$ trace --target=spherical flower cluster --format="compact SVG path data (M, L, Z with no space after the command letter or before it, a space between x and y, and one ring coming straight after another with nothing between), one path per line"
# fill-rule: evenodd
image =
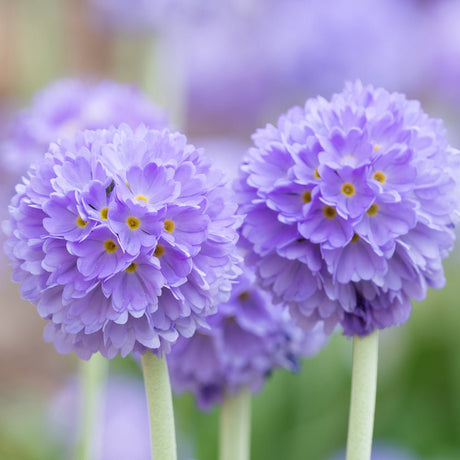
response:
M4 247L13 265L13 279L20 283L22 296L36 305L40 316L49 321L45 330L45 340L53 342L60 353L74 351L83 359L98 351L110 358L119 353L124 356L131 352L143 353L147 348L159 354L166 352L179 335L190 336L205 322L205 316L215 312L216 304L229 296L231 279L236 276L238 260L234 253L237 219L230 192L225 186L222 173L212 167L199 150L188 144L184 136L167 130L157 131L141 126L133 132L126 124L112 129L78 132L74 140L64 140L50 146L50 153L30 171L23 184L19 186L10 206L11 219L5 227L9 237Z
M2 154L0 158L0 166L4 174L11 174L15 183L34 161L41 159L49 144L60 138L71 138L78 130L107 128L125 123L134 128L142 123L151 128L158 129L166 128L168 122L165 113L153 105L135 86L119 84L111 81L91 83L76 79L65 79L54 82L36 94L31 107L23 110L12 120L11 125L5 135L6 141L2 147Z
M455 179L458 174L458 151L448 147L441 121L429 118L421 109L418 102L406 100L405 96L355 82L347 85L342 93L334 95L330 102L320 98L308 100L304 108L296 107L280 117L277 126L268 125L254 135L255 148L250 149L242 166L238 190L241 213L247 213L241 232L252 249L249 261L255 264L261 283L273 293L275 301L288 303L292 314L306 329L320 322L331 332L339 322L347 335L366 335L376 328L381 329L407 321L410 313L410 299L423 300L428 287L441 288L445 282L441 260L446 257L454 242L454 222L458 213L458 196Z
M192 338L180 338L173 347L168 358L168 362L173 390L179 393L188 391L193 393L200 408L207 410L214 404L220 404L226 395L235 394L245 388L253 392L258 392L273 369L280 367L297 370L300 357L315 354L326 342L326 336L319 330L306 332L297 327L286 310L272 304L269 295L255 285L255 276L250 269L245 268L243 273L233 287L230 300L218 306L218 313L209 318L210 328L201 328Z

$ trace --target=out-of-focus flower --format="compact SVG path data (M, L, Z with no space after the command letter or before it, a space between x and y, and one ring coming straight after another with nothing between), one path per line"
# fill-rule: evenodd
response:
M340 88L344 80L362 78L393 89L400 88L415 90L419 87L426 56L418 50L425 47L426 35L418 23L423 17L414 3L395 0L328 0L286 0L282 2L263 0L230 0L212 1L160 0L153 2L146 0L91 0L98 22L107 28L126 31L134 34L156 29L156 39L180 43L180 52L166 54L168 59L184 59L179 67L185 71L184 80L188 131L198 135L220 135L247 136L261 123L265 123L269 114L275 114L301 97L329 94Z
M145 391L142 381L129 377L119 375L110 377L103 389L103 396L99 401L98 416L92 439L93 456L99 460L112 460L121 459L144 460L150 457L151 453L149 427L149 421ZM76 421L79 417L77 404L79 388L76 381L72 380L54 397L50 404L49 423L51 440L62 445L68 450L69 455L73 451L78 433Z
M36 94L30 107L19 112L13 119L5 136L0 159L0 166L4 173L12 175L15 183L32 163L42 158L50 143L62 138L72 138L77 131L87 129L101 129L125 123L134 128L143 123L152 129L164 129L168 123L165 113L154 105L135 86L119 84L111 81L104 81L97 83L90 83L77 79L65 79L53 83Z
M45 340L53 342L59 352L66 353L74 351L85 360L98 350L108 359L118 354L143 353L148 349L160 354L168 351L179 335L190 336L216 308L217 303L229 297L231 279L236 275L236 209L221 172L213 167L194 146L187 144L185 136L165 130L151 130L142 125L134 131L126 125L111 129L79 132L73 140L63 140L50 146L50 152L28 172L27 178L20 184L10 206L11 220L4 225L9 237L4 247L12 262L14 280L20 283L22 296L36 305L42 318L49 321L45 330Z
M247 214L242 229L242 234L252 248L248 261L256 266L257 274L263 286L272 292L275 301L289 304L292 315L306 328L315 327L319 322L324 323L326 331L332 331L339 322L347 335L366 335L374 330L401 324L409 318L410 299L423 300L428 287L441 288L445 282L441 261L452 248L455 236L453 229L459 207L456 183L459 159L458 151L448 146L441 120L430 119L422 110L418 102L406 100L405 96L355 82L328 101L322 98L309 99L303 108L295 107L279 118L277 126L268 125L253 136L255 147L250 149L242 165L239 192L240 212Z
M421 460L420 457L415 455L407 450L396 447L388 443L376 442L372 449L371 460ZM341 453L333 456L330 460L345 460L345 453Z
M424 14L421 18L424 22L425 34L429 36L430 40L424 53L419 53L425 56L424 81L426 85L425 90L431 93L445 104L458 106L460 98L460 90L458 83L460 76L460 33L457 20L460 13L460 6L458 2L450 1L433 1L426 2Z
M94 21L94 25L112 33L125 33L133 35L137 35L180 28L186 25L201 23L210 19L220 18L232 13L238 3L233 0L223 0L218 3L212 0L203 0L192 2L181 0L157 0L153 2L149 0L89 0L89 5L91 9L91 16Z
M298 99L319 94L329 95L340 88L344 80L362 78L390 88L410 88L413 92L420 84L420 69L427 59L418 51L424 40L417 22L416 8L407 2L380 0L325 1L317 0L288 0L281 2L273 1L233 2L233 8L227 8L224 14L209 14L198 20L188 22L185 28L184 51L187 61L187 100L190 130L199 134L222 133L247 136L259 124L268 121L267 115L278 113Z
M272 370L282 367L297 371L300 357L315 354L326 342L326 336L320 331L305 332L296 326L286 310L271 303L269 295L256 286L254 274L246 268L233 288L230 300L219 305L217 314L209 318L210 329L200 329L192 338L180 338L171 350L168 361L173 389L178 393L187 392L193 393L200 408L207 410L213 405L221 403L226 395L235 394L245 388L253 392L259 391Z

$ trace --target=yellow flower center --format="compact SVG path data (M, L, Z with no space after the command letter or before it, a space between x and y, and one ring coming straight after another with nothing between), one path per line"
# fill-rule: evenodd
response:
M138 218L131 216L129 216L126 221L127 224L130 229L133 230L139 228L140 224L140 220Z
M87 227L85 226L89 223L88 222L83 220L79 215L76 220L77 226L82 228Z
M369 216L373 216L377 213L379 208L377 204L375 203L373 204L372 204L366 212Z
M311 196L311 191L309 190L305 190L302 195L302 199L304 203L310 203L312 199Z
M249 292L246 290L245 290L238 295L238 299L241 301L247 301L250 296Z
M346 159L353 161L355 161L355 157L351 155L345 155L344 157L344 161Z
M175 226L174 221L170 220L171 219L166 219L164 222L164 228L168 233L172 233L174 230Z
M380 149L380 145L376 144L374 147L374 152L378 151Z
M117 245L112 239L109 239L104 242L104 249L109 253L113 253L117 250L118 246Z
M320 179L320 177L317 167L314 171L314 176L316 179Z
M379 171L378 171L373 174L373 179L381 183L384 183L386 180L386 176L383 172Z
M323 212L326 218L331 219L335 218L335 217L337 213L335 209L336 208L334 208L330 206L326 206L323 208Z
M358 234L354 233L352 238L351 241L352 242L357 242L360 238Z
M143 195L138 195L137 194L136 199L140 201L141 200L146 202L147 203L148 203L148 199Z
M164 254L165 250L163 246L161 245L157 245L154 251L153 255L159 258Z
M137 268L138 265L134 262L133 262L124 270L129 273L133 273L136 272Z
M106 220L107 220L108 216L108 207L103 207L105 208L101 209L100 214L101 219Z
M342 193L349 197L355 194L355 189L352 183L344 183L341 189Z

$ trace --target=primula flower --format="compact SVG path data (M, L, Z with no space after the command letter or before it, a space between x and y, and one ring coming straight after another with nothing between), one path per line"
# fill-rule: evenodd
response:
M115 129L78 132L74 140L63 140L51 145L45 157L29 170L10 205L11 220L5 226L8 236L5 247L13 267L13 279L19 283L23 297L36 305L42 318L49 321L45 330L45 340L53 342L59 353L74 351L85 360L98 351L110 358L117 354L142 353L149 349L158 354L167 351L180 335L189 337L204 323L207 315L214 313L218 302L228 298L231 280L237 275L237 256L233 254L238 220L221 172L213 168L197 148L186 143L185 136L165 130L151 130L142 125L134 131L125 124Z
M409 299L423 300L428 287L441 288L445 281L441 262L452 248L455 237L453 227L458 214L458 195L455 180L458 173L458 151L448 146L441 121L429 118L421 109L418 101L409 101L401 94L393 93L356 82L347 84L342 93L334 95L330 102L320 98L308 100L303 108L295 107L279 118L277 126L268 125L253 136L255 147L250 149L241 167L241 176L237 185L241 212L247 214L241 232L252 251L247 260L255 265L260 283L273 294L275 301L289 304L292 315L307 329L321 322L328 333L341 323L345 334L365 336L374 330L400 324L408 319L411 308Z
M260 390L271 371L278 367L283 367L297 371L300 358L317 352L326 343L326 336L319 330L305 332L296 326L286 310L273 305L268 294L255 285L255 276L250 269L245 268L243 273L233 287L230 300L219 305L217 313L209 318L210 328L201 328L190 338L180 338L174 346L168 358L168 362L173 390L179 393L188 391L193 393L200 408L206 410L210 409L212 405L222 403L225 397L237 393L246 388L253 392Z

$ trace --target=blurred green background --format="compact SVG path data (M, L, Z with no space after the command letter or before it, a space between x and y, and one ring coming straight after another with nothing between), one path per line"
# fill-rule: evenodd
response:
M375 429L375 440L406 449L419 459L454 460L460 458L460 310L458 306L460 274L459 254L457 250L446 264L447 287L441 291L430 291L426 301L414 304L410 321L401 327L383 331L380 337L379 373ZM88 5L82 0L0 0L0 113L7 114L28 103L33 92L55 79L66 76L110 77L120 81L137 83L181 121L187 134L201 136L207 128L187 131L187 120L182 120L177 107L168 107L172 90L155 83L162 81L161 69L152 69L146 58L153 37L114 33L107 34L90 26ZM325 460L344 447L346 440L351 368L351 341L337 334L317 356L304 362L300 374L278 371L268 381L262 393L254 397L252 427L252 458L258 460L298 459ZM50 405L55 395L78 369L77 357L58 355L51 344L45 344L41 337L43 325L34 308L19 299L17 287L8 281L9 272L3 269L0 296L0 460L58 460L66 458L66 449L61 440L51 435L48 422ZM215 460L217 456L218 409L206 414L198 413L190 396L175 398L175 404L180 448L184 457L192 455L199 460ZM438 102L435 94L427 92L423 102L435 108L434 116L447 116L450 125L455 127L460 114ZM124 373L140 380L141 374L138 365L129 359L116 358L110 362L111 372ZM257 126L247 126L248 134Z
M452 259L447 268L448 286L442 291L431 291L426 302L414 304L410 321L401 327L381 332L380 336L379 369L375 429L375 440L404 448L417 455L419 459L454 460L460 458L460 356L458 352L460 348L458 293L459 266ZM328 345L316 357L304 361L300 374L292 374L283 370L275 372L262 392L254 397L252 425L252 458L269 460L286 459L299 459L324 460L345 446L346 441L351 367L351 340L335 334ZM39 349L30 348L22 357L18 352L13 375L11 369L2 366L2 378L0 390L0 459L5 460L41 460L64 459L64 447L50 437L46 422L53 393L65 385L66 375L75 371L78 363L74 356L58 356L51 345L45 345ZM218 409L206 414L198 412L190 395L175 398L176 422L179 433L179 446L192 444L196 459L211 460L217 459ZM141 379L141 370L132 360L117 358L110 362L111 372L123 372ZM40 341L40 326L27 337L20 333L22 341ZM41 361L47 354L55 361L51 364ZM27 359L35 361L34 368L27 370ZM2 348L3 355L12 351ZM36 315L29 307L30 316Z

